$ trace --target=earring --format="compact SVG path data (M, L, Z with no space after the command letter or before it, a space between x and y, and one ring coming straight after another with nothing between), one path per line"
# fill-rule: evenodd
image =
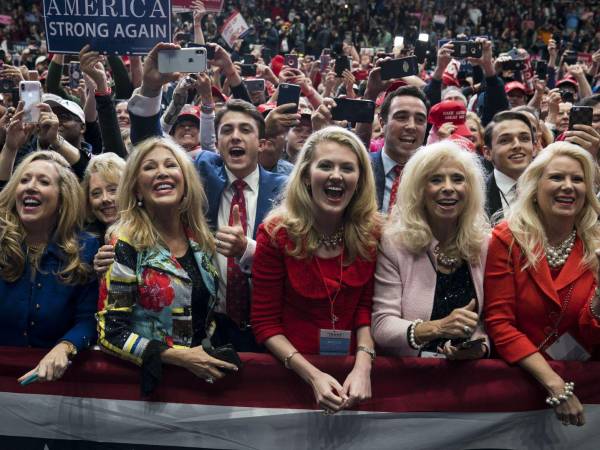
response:
M137 202L137 206L141 208L143 207L143 201L142 199L138 199Z

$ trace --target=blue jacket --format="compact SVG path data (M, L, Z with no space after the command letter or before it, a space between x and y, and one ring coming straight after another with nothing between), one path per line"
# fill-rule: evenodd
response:
M208 200L209 207L206 216L208 224L212 230L216 230L218 222L218 213L220 204L221 196L228 183L228 179L223 160L219 154L204 151L199 154L195 160L195 164L203 183ZM271 210L285 184L287 177L279 174L268 172L259 166L259 191L258 196L253 237L255 240L258 227L263 221L268 212Z
M376 152L370 152L369 154L374 175L376 188L377 198L377 203L379 211L382 211L382 207L384 194L385 190L385 183L386 179L385 174L382 157L382 150Z
M55 274L59 269L64 255L56 244L50 243L41 259L40 269L33 278L28 264L20 279L15 282L8 282L0 278L0 345L13 346L51 348L60 341L66 340L74 344L78 350L84 349L96 343L96 325L95 316L98 294L98 283L95 277L84 285L68 285L61 283ZM91 265L98 248L97 238L83 232L80 236L81 256L82 261Z

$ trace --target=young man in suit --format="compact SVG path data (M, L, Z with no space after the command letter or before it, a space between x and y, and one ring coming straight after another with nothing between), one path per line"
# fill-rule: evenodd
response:
M426 96L421 90L413 86L402 86L389 93L382 104L379 116L384 135L384 146L381 151L370 154L376 182L378 207L381 212L388 212L394 203L403 168L408 160L423 143L427 127L428 103Z
M535 136L530 123L526 115L520 112L504 111L495 115L492 121L487 126L484 133L484 157L493 163L494 169L486 181L487 194L486 210L492 222L496 223L501 220L516 197L516 187L518 178L526 169L535 155Z

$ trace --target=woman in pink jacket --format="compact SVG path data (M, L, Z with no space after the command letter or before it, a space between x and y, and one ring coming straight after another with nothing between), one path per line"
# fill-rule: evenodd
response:
M474 359L484 357L490 349L480 318L483 305L483 275L490 228L484 210L484 182L481 169L475 155L447 141L425 147L413 155L405 167L397 198L381 243L375 276L375 292L373 302L372 331L376 343L386 353L401 356L422 356L433 353L453 359Z

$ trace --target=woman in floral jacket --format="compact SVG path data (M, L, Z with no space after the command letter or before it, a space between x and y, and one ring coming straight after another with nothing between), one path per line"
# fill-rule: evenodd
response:
M151 391L160 379L161 362L182 366L209 382L225 376L221 369L236 370L236 366L209 356L201 345L203 340L211 337L214 328L211 317L216 303L217 273L211 262L215 245L204 219L201 206L207 201L198 176L185 152L171 141L160 138L152 138L140 144L128 159L119 189L119 208L122 215L113 228L112 241L115 246L115 259L101 283L98 318L99 343L106 350L143 367L142 390L145 394Z

